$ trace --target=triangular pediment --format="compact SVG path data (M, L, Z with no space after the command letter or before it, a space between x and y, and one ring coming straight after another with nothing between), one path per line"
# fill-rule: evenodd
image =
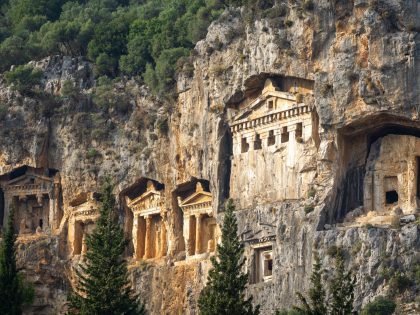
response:
M267 90L258 97L247 106L241 110L239 112L234 118L234 121L238 121L247 119L250 120L261 117L296 106L296 96L290 93L278 91Z
M200 192L196 192L190 196L183 200L182 199L181 206L184 206L194 204L198 204L212 201L212 197L211 193L202 191Z
M48 177L34 174L26 174L14 179L7 182L7 185L18 186L18 185L33 184L47 183L50 184L52 183L53 179Z
M148 190L140 196L130 200L129 201L128 205L130 206L138 204L143 202L156 200L161 198L161 194L159 191L153 190Z

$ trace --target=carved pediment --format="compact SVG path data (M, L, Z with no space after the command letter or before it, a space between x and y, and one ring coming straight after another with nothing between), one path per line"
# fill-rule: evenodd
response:
M127 198L127 204L133 211L140 212L146 212L151 210L154 212L159 212L163 204L162 191L158 191L155 185L152 181L148 181L147 185L147 189L144 193L137 197L133 199Z
M46 184L50 185L53 181L53 179L48 177L32 174L26 174L24 175L14 179L7 182L6 185L17 185L36 184Z
M200 182L198 182L196 186L196 190L194 193L182 200L179 200L179 204L182 208L187 206L212 202L212 196L210 192L205 192Z
M280 91L278 87L274 83L271 79L267 79L264 87L262 90L260 95L246 106L247 107L241 109L237 115L235 116L234 121L251 120L270 114L289 109L297 105L296 96L292 93Z

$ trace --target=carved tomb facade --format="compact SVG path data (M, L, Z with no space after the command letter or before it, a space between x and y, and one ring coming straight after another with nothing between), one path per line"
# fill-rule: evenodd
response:
M235 108L235 115L231 120L230 125L233 141L233 154L230 184L231 190L231 196L242 207L247 207L256 202L260 203L291 199L305 198L308 186L315 174L314 154L315 144L314 138L317 133L316 117L312 105L303 103L304 99L310 99L310 90L306 89L301 90L309 94L305 97L301 94L298 85L291 89L296 89L296 93L281 91L274 80L267 79L260 95L252 101L246 100Z
M146 191L140 195L132 199L127 196L126 198L128 207L132 210L133 214L132 236L132 240L134 248L134 259L145 259L156 258L166 256L167 250L167 213L164 204L164 194L163 190L158 190L157 186L154 181L150 180L147 183Z

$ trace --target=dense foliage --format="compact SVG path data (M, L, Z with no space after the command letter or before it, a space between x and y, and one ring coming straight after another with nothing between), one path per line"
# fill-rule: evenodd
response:
M0 314L7 315L18 315L22 314L22 308L26 305L30 304L33 300L34 292L32 284L26 282L16 266L16 260L15 245L16 237L13 226L14 218L14 211L12 207L9 213L6 230L4 234L0 252Z
M353 306L354 300L354 289L356 280L351 271L345 269L344 262L344 254L341 249L335 247L332 252L335 259L334 273L328 284L329 290L326 290L327 285L323 279L324 272L318 255L316 253L311 278L311 287L308 293L309 297L309 302L302 293L297 293L299 299L302 304L299 306L294 306L293 309L297 314L308 315L343 315L354 314ZM284 314L294 314L292 313L284 312Z
M14 68L13 70L5 72L4 76L7 84L24 95L30 94L33 92L33 88L39 83L42 76L42 71L39 69L35 69L31 67L22 65Z
M207 285L202 291L199 298L199 304L200 314L207 315L211 315L215 314L222 315L255 315L259 314L259 305L254 309L252 305L252 298L245 298L245 291L248 280L248 275L243 273L242 269L244 265L245 260L243 256L244 251L243 246L238 237L237 232L237 223L235 215L233 202L229 200L226 206L222 229L222 243L217 245L217 255L211 258L212 268L209 272Z
M114 76L118 75L143 76L147 84L157 92L164 92L174 85L174 74L178 60L182 57L188 56L191 49L197 41L203 38L211 21L218 17L228 5L241 5L245 1L231 0L71 0L0 0L0 71L8 70L12 64L23 64L31 60L55 54L78 56L86 56L95 63L95 70L98 75Z
M323 283L322 278L323 275L322 264L318 255L316 253L315 257L315 261L313 265L313 270L310 278L312 286L309 290L309 296L310 302L307 301L305 297L301 293L297 293L298 297L301 302L302 306L293 308L298 314L317 315L323 315L327 314L327 309L328 307L326 297L326 290Z
M375 300L367 304L363 309L361 313L363 315L392 315L394 312L396 308L396 303L393 301L384 297L380 296L380 297L375 298Z
M109 181L105 182L102 192L102 204L100 210L100 215L96 223L96 227L92 234L87 237L86 242L88 250L85 255L85 261L80 265L81 271L77 272L78 276L76 291L70 298L69 314L78 314L82 315L95 314L111 315L115 314L138 315L145 314L144 306L139 302L139 297L134 294L129 284L127 266L123 258L123 254L127 243L123 230L118 222L115 209L115 199L112 194L112 186Z

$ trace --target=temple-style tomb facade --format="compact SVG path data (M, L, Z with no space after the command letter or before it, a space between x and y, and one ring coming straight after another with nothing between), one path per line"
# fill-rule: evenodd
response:
M315 136L316 116L312 105L304 102L312 100L312 81L301 79L293 79L289 78L278 81L271 79L267 79L259 95L254 98L249 97L242 102L234 106L230 121L230 127L232 136L233 150L231 181L231 196L240 206L245 207L251 206L254 202L263 203L267 201L292 200L306 197L309 183L315 174L315 166L310 164L311 156L315 151Z
M27 166L22 166L0 177L0 183L4 202L1 206L0 211L0 221L5 227L11 206L15 209L14 223L16 231L20 234L33 233L53 232L58 229L62 216L60 201L61 192L60 177L58 171L45 168L35 168Z
M184 221L183 228L184 235L187 251L187 258L190 257L206 253L214 252L216 244L216 221L213 216L212 203L212 197L211 193L204 190L201 183L197 181L195 192L184 198L178 197L178 203L183 212Z
M86 236L91 234L95 226L95 222L99 216L99 209L100 205L99 200L99 195L96 193L90 192L92 193L84 193L80 194L70 203L69 208L70 218L69 216L68 237L69 251L71 257L85 253L87 249L86 244Z
M159 190L156 183L148 179L146 191L132 199L126 195L126 201L133 214L132 233L132 240L134 248L134 259L144 259L157 258L166 256L167 250L167 229L166 210L164 204L164 200L163 189Z

